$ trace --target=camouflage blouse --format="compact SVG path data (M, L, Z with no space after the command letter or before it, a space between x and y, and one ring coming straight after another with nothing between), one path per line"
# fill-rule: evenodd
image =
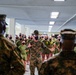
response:
M73 51L62 51L60 54L54 57L43 63L42 64L40 71L40 75L76 75L76 53Z
M10 41L1 35L0 36L0 75L23 75L25 72L25 70L22 62L19 56L18 57L16 50L17 52L16 47L11 41Z
M36 58L40 58L41 57L42 49L47 49L48 52L51 52L45 44L39 40L36 42L33 40L29 43L31 44L30 53L30 58L32 59Z
M40 53L41 55L41 50L42 42L38 41L37 42L31 41L30 44L32 45L30 49L30 58L32 59L41 57L41 56Z

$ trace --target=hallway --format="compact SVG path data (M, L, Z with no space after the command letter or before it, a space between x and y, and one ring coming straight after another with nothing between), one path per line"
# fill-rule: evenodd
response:
M26 67L26 71L27 70L24 75L30 75L30 71L29 66L28 64ZM35 70L35 75L38 75L37 71L37 67Z

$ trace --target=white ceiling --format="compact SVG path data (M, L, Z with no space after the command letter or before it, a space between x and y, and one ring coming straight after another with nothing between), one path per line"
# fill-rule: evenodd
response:
M55 2L52 0L0 0L0 13L3 14L3 13L7 15L8 18L15 18L17 22L21 24L22 25L27 25L25 26L29 27L34 30L36 29L43 32L48 32L49 22L50 21L55 21L55 23L52 28L51 32L58 32L62 29L67 28L75 29L76 31L76 0L66 0L63 2ZM50 17L50 13L53 12L58 12L60 13L57 19L51 19Z

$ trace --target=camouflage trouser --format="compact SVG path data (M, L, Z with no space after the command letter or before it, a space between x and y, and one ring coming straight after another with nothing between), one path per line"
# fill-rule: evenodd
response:
M35 67L37 67L38 73L38 75L39 75L39 71L42 63L41 58L36 58L38 59L30 60L30 75L36 75L34 74L35 72Z

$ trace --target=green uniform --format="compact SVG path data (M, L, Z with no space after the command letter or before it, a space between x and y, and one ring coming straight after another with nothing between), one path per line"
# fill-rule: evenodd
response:
M20 45L18 48L20 49L20 53L21 57L23 60L27 60L26 48L26 45Z
M18 57L16 50L17 52L16 47L12 42L8 40L3 36L0 34L0 75L23 75L25 71L22 61L21 62L19 55Z
M76 53L73 51L63 51L58 55L56 56L51 59L50 59L42 64L41 68L40 69L40 75L76 75Z

